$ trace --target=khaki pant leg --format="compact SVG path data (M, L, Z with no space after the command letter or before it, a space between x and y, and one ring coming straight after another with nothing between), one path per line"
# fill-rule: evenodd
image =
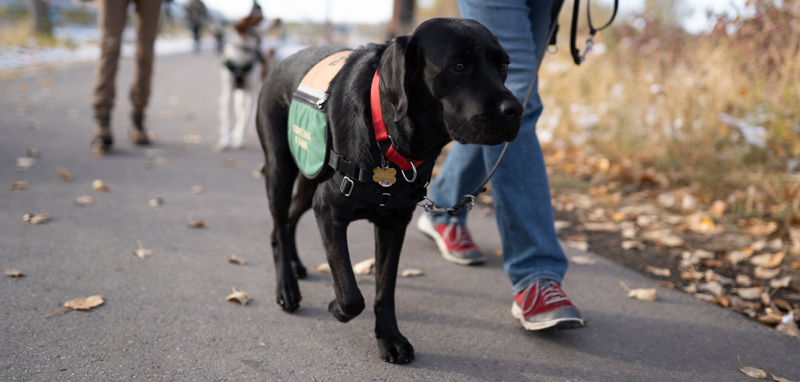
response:
M137 34L135 65L135 73L132 86L130 92L130 98L135 112L143 112L147 105L151 89L152 66L154 58L154 43L158 30L158 25L162 0L135 0L136 8L135 26Z
M101 47L101 55L96 69L93 96L93 106L97 115L109 115L113 107L115 96L115 76L117 71L122 39L122 32L125 26L126 16L126 10L130 0L98 0L98 23L102 34Z

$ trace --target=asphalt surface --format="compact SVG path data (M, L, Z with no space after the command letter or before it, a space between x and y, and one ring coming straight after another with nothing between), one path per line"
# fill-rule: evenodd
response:
M218 60L210 53L158 58L148 123L157 136L154 152L134 147L127 141L128 87L132 71L132 60L123 60L118 78L118 106L113 120L117 143L113 154L99 160L89 153L92 65L49 70L0 83L0 268L21 268L26 277L0 279L0 381L123 381L138 380L235 381L312 380L355 381L748 381L737 361L790 380L800 380L800 342L741 316L673 290L658 287L648 278L595 256L596 265L570 267L564 288L589 322L584 329L552 333L528 333L510 316L511 288L495 250L500 241L492 214L474 210L470 224L474 237L490 258L484 266L462 267L445 262L429 239L410 226L399 267L425 269L425 276L398 279L396 299L400 329L416 348L416 361L403 367L380 361L373 331L375 317L370 308L346 325L335 320L325 309L333 294L330 276L310 269L325 261L312 213L302 217L298 231L298 248L310 274L301 284L302 307L293 314L284 313L274 301L274 277L269 236L271 225L263 182L251 176L263 159L253 130L242 151L217 153L210 150L217 137ZM359 221L349 231L351 253L356 262L373 256L372 227ZM46 315L62 310L65 300L101 294L106 303L89 311L74 311L44 319ZM618 281L634 287L658 288L659 302L642 302L627 298ZM37 165L18 173L14 164L31 146L41 152ZM254 297L246 307L224 300L234 286ZM24 213L51 213L52 221L37 226L24 223ZM374 297L374 277L359 276L359 285L368 302ZM132 255L138 240L154 254L145 260ZM206 228L192 229L186 226L188 214L205 222ZM95 192L90 184L98 178L110 186L110 192ZM73 199L84 194L95 197L92 205L76 206ZM73 182L66 182L58 176L58 165L72 172ZM27 190L9 190L9 182L29 181ZM227 263L232 252L247 261L244 266ZM150 208L147 200L162 197L165 204ZM203 186L203 193L192 193L192 186ZM582 253L568 248L570 257Z

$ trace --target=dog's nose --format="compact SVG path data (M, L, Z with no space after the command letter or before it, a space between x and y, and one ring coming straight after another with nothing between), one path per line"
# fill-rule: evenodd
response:
M501 103L499 107L500 113L505 116L512 119L517 119L521 117L522 111L522 106L519 101L514 98L505 98Z

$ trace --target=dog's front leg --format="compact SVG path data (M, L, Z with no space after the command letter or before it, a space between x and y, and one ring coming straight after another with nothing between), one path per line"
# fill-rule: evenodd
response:
M219 118L220 122L219 129L219 139L215 149L221 150L227 148L230 144L230 138L231 96L232 81L228 69L222 69L221 78L222 91L219 100Z
M375 225L376 259L375 271L376 283L376 295L374 305L374 310L376 318L375 332L382 359L387 362L403 364L413 361L414 357L413 347L409 342L400 332L397 325L394 296L399 259L408 222L391 221Z
M357 285L350 258L347 242L347 227L351 221L348 217L349 213L347 206L339 206L331 202L331 198L325 197L334 191L320 188L315 195L313 207L329 266L333 277L336 299L329 303L328 310L335 318L342 322L347 322L361 313L365 307L364 299Z

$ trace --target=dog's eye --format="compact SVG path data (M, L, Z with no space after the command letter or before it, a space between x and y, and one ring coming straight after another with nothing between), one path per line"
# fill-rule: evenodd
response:
M457 72L462 72L466 70L466 65L462 63L458 63L452 66L453 70L454 70Z
M507 63L503 63L502 65L501 63L500 69L502 72L506 72L508 69L508 65Z

